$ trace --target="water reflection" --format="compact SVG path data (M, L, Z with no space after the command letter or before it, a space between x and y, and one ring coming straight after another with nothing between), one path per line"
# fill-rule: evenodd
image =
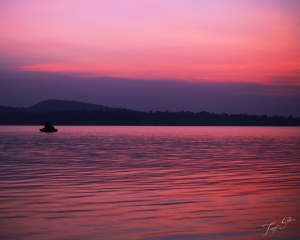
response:
M212 127L58 127L60 132L53 134L38 133L38 127L0 127L0 165L1 169L0 184L0 234L0 238L41 239L202 239L238 239L242 237L246 239L298 239L300 235L299 229L300 217L300 153L300 128ZM262 225L274 222L281 222L284 217L296 218L284 228L264 236L265 230Z

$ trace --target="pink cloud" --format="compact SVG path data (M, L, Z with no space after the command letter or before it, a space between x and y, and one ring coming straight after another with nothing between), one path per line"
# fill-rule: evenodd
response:
M105 75L147 79L152 78L169 78L195 81L202 80L227 81L227 80L270 83L270 76L287 76L300 67L299 26L299 18L291 7L281 6L275 1L153 1L81 1L55 1L43 2L31 0L14 2L1 0L0 17L0 57L15 62L14 67L28 71L66 72L75 74L79 72L89 75ZM296 3L295 8L300 6Z

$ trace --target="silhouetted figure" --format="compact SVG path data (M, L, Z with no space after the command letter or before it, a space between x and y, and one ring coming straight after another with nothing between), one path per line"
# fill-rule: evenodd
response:
M51 123L47 122L49 123L45 123L45 127L39 130L42 132L57 132L58 130L54 128L55 127L51 124L53 123Z

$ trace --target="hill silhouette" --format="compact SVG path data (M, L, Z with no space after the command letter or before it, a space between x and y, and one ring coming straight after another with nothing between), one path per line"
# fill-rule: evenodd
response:
M132 126L300 126L300 118L294 118L291 116L287 118L282 116L253 115L241 114L216 114L202 111L197 113L181 111L182 112L162 112L158 111L154 112L137 111L125 109L108 107L104 106L74 101L54 100L47 100L27 108L17 108L0 106L0 125L42 125L46 122L51 122L56 125L89 125Z
M5 106L0 106L0 112L21 112L28 111L27 108L20 108Z
M58 112L74 110L86 110L90 111L105 110L112 110L113 108L108 107L89 103L85 103L77 101L57 100L51 100L51 99L39 103L28 108L26 110L34 112Z

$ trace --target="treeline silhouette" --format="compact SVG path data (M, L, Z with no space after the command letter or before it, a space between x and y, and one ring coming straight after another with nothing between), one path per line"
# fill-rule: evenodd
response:
M86 110L72 110L56 112L16 112L4 111L0 112L0 125L40 125L50 121L56 125L100 125L123 126L300 126L300 118L276 116L238 114L217 114L206 112L201 112L197 113L181 111L182 112L159 112L161 111L153 112L135 111L124 109L115 109L111 110L105 109L92 111Z

